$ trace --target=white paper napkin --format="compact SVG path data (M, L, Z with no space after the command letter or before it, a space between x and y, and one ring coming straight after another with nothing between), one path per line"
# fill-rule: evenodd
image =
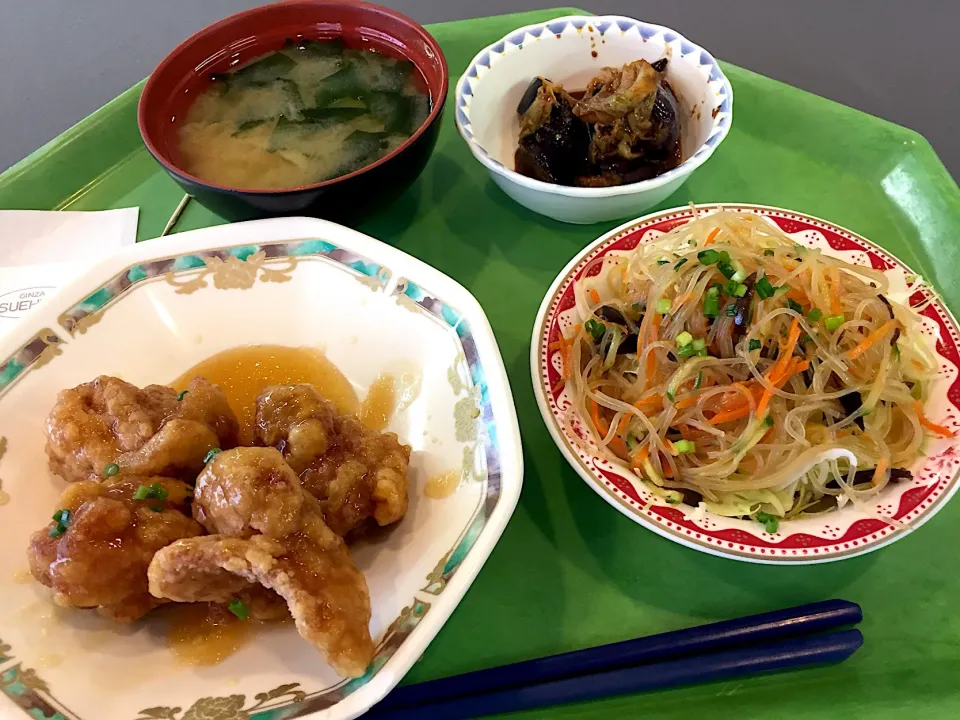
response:
M64 286L87 270L99 260L136 241L138 207L100 212L77 212L10 210L0 211L0 337Z

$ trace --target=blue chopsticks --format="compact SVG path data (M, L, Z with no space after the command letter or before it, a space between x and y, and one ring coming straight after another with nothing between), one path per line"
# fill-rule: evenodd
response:
M798 607L685 629L508 665L396 689L366 715L373 720L399 720L425 717L452 720L672 687L679 685L724 680L747 675L841 662L863 645L860 631L850 630L817 635L813 633L858 623L862 618L860 606L846 601L831 600Z

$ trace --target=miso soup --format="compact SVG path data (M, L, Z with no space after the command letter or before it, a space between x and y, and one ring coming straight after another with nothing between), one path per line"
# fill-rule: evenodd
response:
M341 40L288 42L282 50L262 57L237 70L215 76L211 86L193 102L179 131L179 149L185 170L204 180L227 186L255 189L282 189L315 183L342 176L375 162L405 142L424 122L432 109L421 78L412 63L372 51L346 48Z

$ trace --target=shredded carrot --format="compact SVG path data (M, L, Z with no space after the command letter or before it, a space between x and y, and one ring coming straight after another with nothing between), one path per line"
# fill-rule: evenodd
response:
M642 466L645 460L649 457L650 451L650 447L649 444L641 448L633 457L631 463L633 467L638 468Z
M637 409L642 411L646 408L651 408L655 409L661 406L663 401L662 396L658 395L653 395L636 401L633 405Z
M593 302L599 304L600 300L600 296L596 289L590 288L588 292Z
M674 476L673 472L669 464L664 463L661 467L664 477L669 478L667 479L672 479Z
M629 457L629 452L623 440L618 437L614 437L607 446L616 455L622 459L625 459Z
M719 228L714 228L708 235L704 244L704 246L709 245L714 242L720 230Z
M716 425L745 417L750 414L750 405L746 403L741 406L733 410L717 413L708 421L712 425Z
M866 338L845 354L848 359L854 360L886 336L887 333L894 328L899 326L899 322L895 319L891 319L875 330L868 334Z
M877 486L881 481L889 466L889 462L887 458L881 458L877 464L871 482L873 486Z
M679 410L685 409L694 405L697 404L700 393L696 392L686 395L675 402L675 407Z
M838 268L832 267L830 274L831 281L829 287L831 303L831 315L839 315L842 311L842 306L840 298L840 276Z
M605 437L609 431L609 425L601 417L599 413L599 406L597 402L591 399L590 402L590 412L594 425L598 432L603 437Z
M781 351L777 362L772 371L767 375L767 379L773 382L786 371L791 359L800 335L800 327L798 318L793 318L786 343L781 347Z
M774 379L771 375L767 379L771 381L778 390L786 383L786 381L795 374L805 371L809 366L809 362L798 358L792 358L786 370L779 376ZM757 406L756 417L762 418L773 395L773 391L769 388L764 388L764 392Z
M792 287L788 293L784 296L802 305L809 305L810 301L807 295L800 289Z
M623 414L618 424L616 432L616 437L621 437L629 424L630 421L633 416L632 413L623 413Z
M932 422L923 414L923 407L920 401L914 401L914 407L918 415L920 424L927 429L942 436L952 438L956 437L955 433L946 427Z

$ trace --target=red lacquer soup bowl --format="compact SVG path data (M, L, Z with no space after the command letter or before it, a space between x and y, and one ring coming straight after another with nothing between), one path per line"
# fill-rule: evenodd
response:
M401 14L379 6L361 2L326 0L294 0L251 9L212 24L184 41L161 62L146 83L138 108L138 125L146 147L177 183L206 207L231 220L285 214L308 214L347 220L358 218L369 210L391 200L416 179L424 167L436 143L448 87L448 71L444 57L436 41L418 24ZM431 98L431 111L426 120L406 142L379 160L346 175L313 184L276 190L230 187L207 181L187 172L178 153L178 130L191 104L211 83L211 76L245 64L258 57L281 48L287 40L328 40L340 37L348 47L370 49L414 63Z

